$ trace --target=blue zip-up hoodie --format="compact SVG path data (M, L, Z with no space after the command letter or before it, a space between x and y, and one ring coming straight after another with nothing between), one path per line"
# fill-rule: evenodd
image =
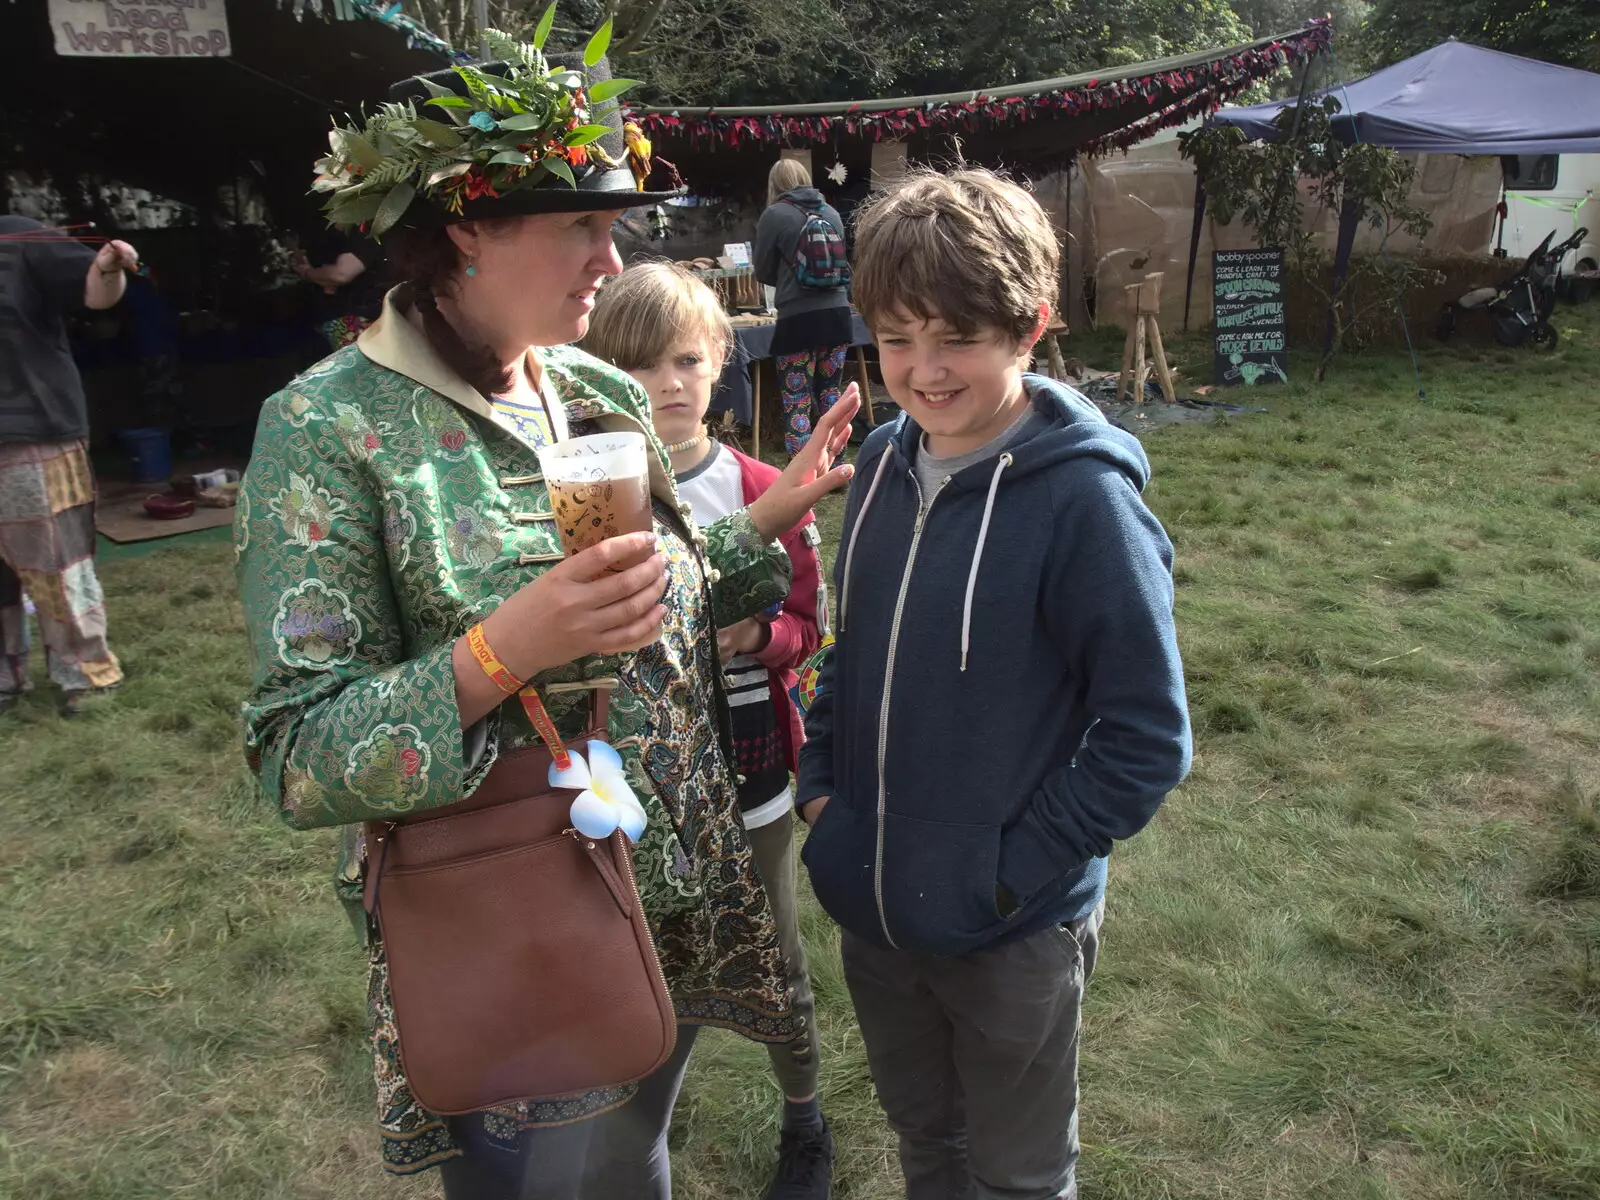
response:
M1084 916L1101 901L1111 846L1139 832L1189 769L1191 744L1183 678L1172 618L1171 543L1140 497L1150 466L1136 438L1109 424L1092 403L1051 379L1024 375L1033 406L1051 420L1042 432L950 477L925 507L911 465L922 431L906 415L871 434L858 456L835 572L839 627L807 720L797 799L830 796L802 851L818 900L842 928L881 946L953 956Z

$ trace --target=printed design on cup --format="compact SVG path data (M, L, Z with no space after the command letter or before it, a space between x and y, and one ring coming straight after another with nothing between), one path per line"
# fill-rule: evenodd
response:
M601 478L589 483L551 483L548 487L563 547L570 556L605 539L650 529L648 489L645 479L611 480Z
M562 549L569 557L607 539L635 532L647 532L653 529L645 437L640 433L604 433L575 438L538 451Z

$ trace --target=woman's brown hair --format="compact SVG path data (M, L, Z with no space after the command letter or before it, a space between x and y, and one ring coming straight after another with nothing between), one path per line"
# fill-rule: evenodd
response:
M502 394L512 388L513 374L486 345L468 343L438 309L437 295L453 293L461 267L461 256L445 227L420 228L408 226L395 229L386 239L393 276L402 282L396 301L401 308L415 307L422 319L425 335L439 357L458 375L486 397Z

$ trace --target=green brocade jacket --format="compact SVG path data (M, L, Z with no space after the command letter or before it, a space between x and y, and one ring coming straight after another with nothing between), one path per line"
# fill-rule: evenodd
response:
M445 364L405 316L386 303L384 314L359 340L310 368L265 402L234 525L237 569L253 654L253 688L245 709L247 759L266 795L293 827L346 826L338 885L347 899L358 898L365 862L359 823L445 806L471 794L501 753L536 738L515 700L465 731L455 706L454 640L562 557L534 447ZM715 630L780 601L790 590L790 564L779 542L765 543L742 510L700 532L677 495L666 457L649 424L647 398L633 379L572 347L535 350L570 434L633 429L649 435L656 531L668 563L666 631L658 642L632 655L583 658L539 676L536 681L561 735L576 738L586 727L592 679L615 681L608 728L650 822L634 854L643 901L680 1021L731 1028L766 1043L795 1037L776 933L738 815ZM374 1054L385 1163L397 1173L419 1170L458 1154L446 1122L415 1103L401 1069L383 945L370 940ZM629 1087L514 1107L486 1115L489 1130L511 1142L523 1128L591 1116L628 1099Z

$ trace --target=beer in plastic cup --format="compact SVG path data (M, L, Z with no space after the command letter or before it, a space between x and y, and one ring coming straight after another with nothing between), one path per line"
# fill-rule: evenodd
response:
M647 532L653 529L646 438L642 433L618 432L577 437L539 449L538 454L563 550L569 557L609 538L635 532ZM617 564L612 570L623 570L649 557L649 550L634 560Z

